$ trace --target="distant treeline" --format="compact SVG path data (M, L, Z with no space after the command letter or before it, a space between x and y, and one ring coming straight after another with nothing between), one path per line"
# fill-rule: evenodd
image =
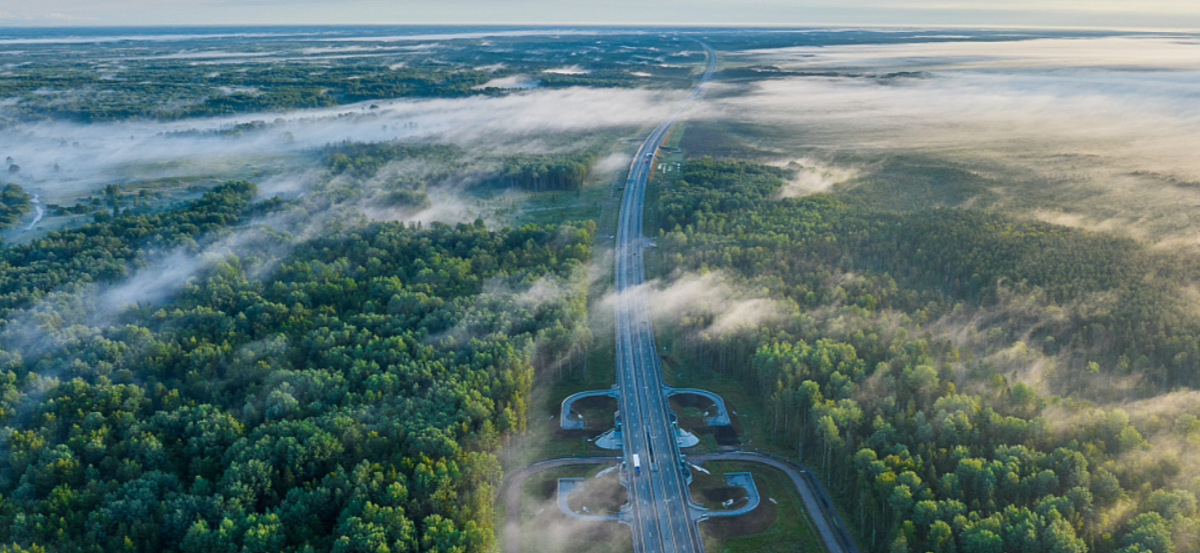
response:
M418 158L444 162L452 160L461 154L461 150L453 145L398 142L383 142L365 143L345 141L327 147L325 163L332 173L336 175L349 173L359 177L371 177L389 163L406 159Z
M385 66L349 65L315 71L305 64L273 65L258 67L244 67L227 71L213 71L205 75L190 75L196 69L184 67L151 67L131 69L119 79L109 79L77 67L49 74L33 73L9 76L0 81L0 97L21 97L26 111L57 117L67 117L86 122L121 120L135 118L176 119L324 107L375 99L411 97L455 97L480 93L473 88L492 78L488 73L463 68L421 67L392 70ZM57 90L64 96L55 102L43 102L35 91ZM103 87L105 94L85 94L88 89ZM213 93L222 87L230 88L230 93Z
M578 190L582 188L591 169L598 157L596 153L591 151L584 151L554 154L527 154L511 157L506 159L497 181L503 186L520 188L535 191L560 190Z
M387 58L336 59L332 57L296 58L274 63L219 62L196 64L177 60L122 57L121 69L114 71L106 65L115 56L106 50L116 45L75 45L54 56L53 48L34 52L16 52L12 69L0 82L0 98L19 99L11 111L27 116L70 119L86 122L144 119L170 120L334 106L366 101L400 98L448 98L509 93L503 88L483 86L493 79L519 75L537 75L542 87L631 87L688 88L695 56L670 55L678 65L661 66L661 44L640 51L622 49L620 44L599 45L566 41L539 48L535 56L528 55L523 44L511 49L446 48L408 53L394 52ZM573 63L581 48L591 51L586 74L542 73L547 69Z
M681 66L673 67L662 67L649 65L638 68L649 77L633 75L626 68L593 71L582 73L540 73L538 77L541 87L558 88L576 86L584 86L606 88L647 86L685 88L691 85L692 67Z

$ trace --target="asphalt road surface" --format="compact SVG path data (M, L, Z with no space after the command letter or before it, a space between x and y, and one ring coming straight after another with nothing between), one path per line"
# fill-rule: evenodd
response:
M667 132L715 70L715 54L709 46L703 45L708 58L707 70L688 97L652 132L639 149L632 163L621 205L616 243L615 282L618 300L615 307L616 323L616 364L625 466L624 475L628 484L633 517L631 522L635 553L699 553L703 551L701 537L693 518L686 478L670 420L661 369L654 340L644 283L645 277L643 258L643 217L645 190L656 152ZM640 457L641 471L634 471L633 455Z

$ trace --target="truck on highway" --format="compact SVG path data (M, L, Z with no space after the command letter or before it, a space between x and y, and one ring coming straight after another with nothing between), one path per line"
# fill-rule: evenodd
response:
M640 459L638 454L633 454L632 457L633 468L635 476L640 473L641 469L640 464Z

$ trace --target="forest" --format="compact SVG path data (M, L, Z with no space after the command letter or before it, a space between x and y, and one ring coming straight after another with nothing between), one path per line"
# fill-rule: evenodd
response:
M746 296L768 299L781 314L732 331L710 332L714 314L700 309L674 315L685 338L679 361L749 382L764 402L772 439L778 447L797 453L825 478L860 531L861 545L878 552L1163 552L1193 550L1200 528L1196 502L1200 475L1184 461L1200 444L1200 420L1186 390L1196 386L1198 321L1186 308L1194 260L1149 249L1130 240L968 209L929 208L899 211L854 206L853 191L779 200L778 192L790 176L786 170L745 162L689 159L681 180L660 192L661 252L672 274L720 272L743 282ZM1124 409L1105 400L1116 394L1145 398L1159 409ZM1041 381L1027 370L1041 365Z
M557 154L528 154L510 157L504 161L497 180L501 186L515 187L537 192L555 190L577 191L583 186L588 175L598 156L594 151L582 151Z
M479 552L494 550L492 494L501 470L493 454L511 433L523 431L532 378L588 344L583 266L590 260L593 225L488 229L482 224L340 223L309 239L256 223L298 206L276 199L258 199L255 184L239 182L219 186L195 201L155 213L116 210L94 214L94 222L1 250L0 410L6 454L0 462L0 541L7 551L394 551ZM163 250L206 258L174 293L111 305L121 283L153 271ZM215 246L238 240L238 254Z

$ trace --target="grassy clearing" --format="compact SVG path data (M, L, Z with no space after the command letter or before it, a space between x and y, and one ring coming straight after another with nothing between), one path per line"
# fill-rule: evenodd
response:
M571 221L598 220L606 202L611 199L611 185L597 183L588 185L578 191L561 191L524 194L516 203L512 223L516 226L533 223L541 225L556 224Z
M754 474L755 484L761 496L761 503L755 510L742 516L725 519L713 518L701 523L700 528L705 541L705 550L711 553L797 553L822 553L826 550L804 509L800 498L789 478L779 470L753 463L735 462L708 462L703 466L713 474L698 473L691 487L693 497L712 503L711 508L721 508L720 503L731 498L737 503L746 494L742 489L726 487L722 475L729 472L750 472Z
M504 203L497 215L509 224L516 226L532 223L541 224L555 224L570 221L580 221L591 220L596 222L599 235L610 235L614 233L619 212L621 189L627 176L627 171L623 169L617 170L594 170L579 191L509 192L502 196ZM608 153L632 156L638 146L635 141L617 143L618 135L612 134L605 139L615 141Z

